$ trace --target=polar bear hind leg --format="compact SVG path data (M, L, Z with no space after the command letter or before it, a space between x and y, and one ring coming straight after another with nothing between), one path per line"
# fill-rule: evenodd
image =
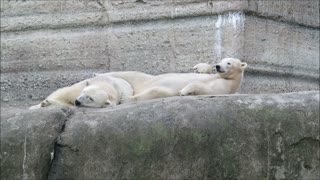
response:
M153 87L151 88L146 90L136 95L131 97L131 100L134 101L138 101L152 99L159 98L163 98L175 96L177 95L174 91L169 88L161 87Z

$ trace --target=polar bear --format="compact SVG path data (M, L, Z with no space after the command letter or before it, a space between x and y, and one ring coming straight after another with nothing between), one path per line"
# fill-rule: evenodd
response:
M61 88L57 90L51 94L43 101L39 104L31 107L28 109L35 109L48 106L55 105L72 105L88 107L105 107L127 102L133 94L133 89L130 84L126 81L122 79L109 76L104 77L96 77L81 81L68 87Z
M111 76L124 79L130 83L133 88L134 92L134 96L131 97L131 100L136 101L151 99L168 97L182 95L180 96L189 95L207 95L230 94L236 93L239 89L243 78L243 74L247 64L237 59L233 58L224 58L222 62L216 65L215 67L218 73L216 74L206 74L184 73L173 73L163 74L155 76L139 72L132 71L126 72L114 72L102 74L98 74L97 76Z
M225 58L219 63L215 67L218 73L216 78L212 80L198 81L194 81L189 84L179 91L179 96L192 95L206 95L227 94L233 94L237 92L240 88L243 78L244 71L247 67L247 63L241 62L240 60L233 58ZM206 72L210 71L208 67L203 66L199 69L198 67L197 70L199 72Z

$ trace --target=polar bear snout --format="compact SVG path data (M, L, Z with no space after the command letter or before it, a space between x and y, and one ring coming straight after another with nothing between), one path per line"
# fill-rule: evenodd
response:
M82 105L81 104L81 102L76 99L75 101L75 105L78 106Z
M221 66L220 65L216 65L216 68L217 72L222 73L224 73L225 72Z

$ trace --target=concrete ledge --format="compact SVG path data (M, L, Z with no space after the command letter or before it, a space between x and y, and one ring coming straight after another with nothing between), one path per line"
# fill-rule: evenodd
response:
M248 14L252 14L256 16L267 17L265 18L275 19L278 21L282 21L309 27L318 28L320 27L319 14L319 0L298 1L300 0L284 1L271 0L269 1L264 1L248 0Z
M319 91L304 92L284 94L178 97L147 101L136 104L128 104L105 109L79 108L66 109L56 108L20 112L21 110L6 112L2 112L1 123L2 153L1 163L3 169L1 176L5 179L26 177L30 178L37 177L45 178L48 173L50 179L167 179L311 179L319 178L319 98ZM54 150L54 158L49 172L50 152ZM44 170L37 169L33 162L44 165ZM66 117L65 129L61 132L61 123L65 122ZM16 129L10 128L13 124L21 128ZM58 142L53 148L54 140Z
M98 25L102 26L117 23L145 21L164 19L168 19L188 17L204 16L216 14L221 14L232 11L244 11L247 7L247 1L228 2L224 1L218 2L185 2L175 3L172 1L164 1L164 3L159 2L137 3L127 2L121 3L120 8L119 6L112 4L118 2L105 1L104 4L100 3L102 9L98 9L94 12L83 12L44 14L31 14L27 16L6 16L2 19L1 26L1 32L10 32L41 29L43 28L56 29L60 29L72 27L80 27L94 25Z

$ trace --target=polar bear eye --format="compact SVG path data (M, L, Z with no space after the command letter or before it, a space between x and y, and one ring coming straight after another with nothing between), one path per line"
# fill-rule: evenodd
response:
M91 101L94 101L92 97L89 97L90 102Z
M228 62L227 64L230 65L232 64Z

